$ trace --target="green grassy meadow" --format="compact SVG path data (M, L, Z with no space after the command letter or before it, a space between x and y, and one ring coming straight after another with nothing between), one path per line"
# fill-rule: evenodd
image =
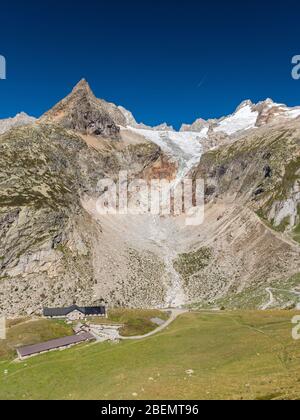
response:
M165 330L155 336L139 341L125 341L118 344L109 343L82 345L65 351L49 353L20 362L1 359L0 364L0 399L158 399L300 399L300 341L294 341L291 334L292 328L291 320L296 312L282 311L272 311L268 312L250 311L248 312L197 312L184 314Z
M45 320L45 319L32 320L24 318L26 319L20 319L8 321L7 326L7 340L0 340L0 363L4 360L13 360L16 356L15 348L22 346L34 344L58 338L65 336L69 336L74 334L71 326L68 326L64 321ZM1 363L0 368L1 370Z
M168 313L157 310L146 310L124 309L120 308L110 310L108 316L108 320L117 323L125 325L120 331L121 336L126 337L144 335L156 329L158 326L150 320L154 318L158 318L166 321L169 317Z

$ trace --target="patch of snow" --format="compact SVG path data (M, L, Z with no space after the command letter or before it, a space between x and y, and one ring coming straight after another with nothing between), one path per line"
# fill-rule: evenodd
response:
M295 226L298 214L298 207L300 200L300 193L296 193L290 198L283 202L276 202L271 210L270 215L270 219L273 218L274 220L274 224L277 228L286 218L290 217L290 225L291 227Z
M248 104L240 108L237 112L230 116L220 121L217 128L215 128L215 132L224 132L229 135L231 135L239 131L243 130L247 130L255 127L257 119L259 115L258 111L253 111L252 107Z
M0 120L0 134L3 134L8 131L12 128L24 126L30 124L31 124L36 121L36 118L29 116L26 113L22 112L13 117L13 118L4 119Z
M300 108L294 108L296 109L291 109L286 112L287 117L293 119L295 119L300 116Z

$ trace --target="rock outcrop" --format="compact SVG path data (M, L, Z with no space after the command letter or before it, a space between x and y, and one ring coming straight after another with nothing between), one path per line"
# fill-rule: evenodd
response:
M200 133L203 129L207 128L207 131L209 127L209 123L206 121L200 118L199 118L192 124L183 124L181 127L180 131L183 132L198 132Z

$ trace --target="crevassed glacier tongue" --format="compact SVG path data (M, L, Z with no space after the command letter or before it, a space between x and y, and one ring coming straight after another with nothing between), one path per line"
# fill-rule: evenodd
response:
M203 152L202 141L207 138L207 133L205 130L201 133L189 132L159 131L140 129L130 127L129 129L141 135L150 141L158 145L164 152L178 163L178 170L176 178L172 186L175 186L184 179L193 167L199 163Z

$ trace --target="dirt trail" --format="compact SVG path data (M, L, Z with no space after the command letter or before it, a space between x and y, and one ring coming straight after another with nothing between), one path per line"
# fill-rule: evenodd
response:
M278 232L275 230L271 228L261 220L261 219L254 211L253 214L256 218L259 223L266 229L270 232L280 240L289 245L295 249L300 253L300 245L298 242L287 236L282 233Z
M264 305L261 309L264 311L266 310L273 305L276 301L276 299L275 299L271 288L267 288L265 289L269 294L270 298L269 302Z
M269 294L270 298L269 302L265 304L265 305L261 307L261 310L266 310L271 307L276 303L276 298L275 298L273 293L272 290L281 292L285 292L297 295L298 296L300 296L300 292L299 292L294 289L290 290L287 289L273 288L270 287L265 289Z

